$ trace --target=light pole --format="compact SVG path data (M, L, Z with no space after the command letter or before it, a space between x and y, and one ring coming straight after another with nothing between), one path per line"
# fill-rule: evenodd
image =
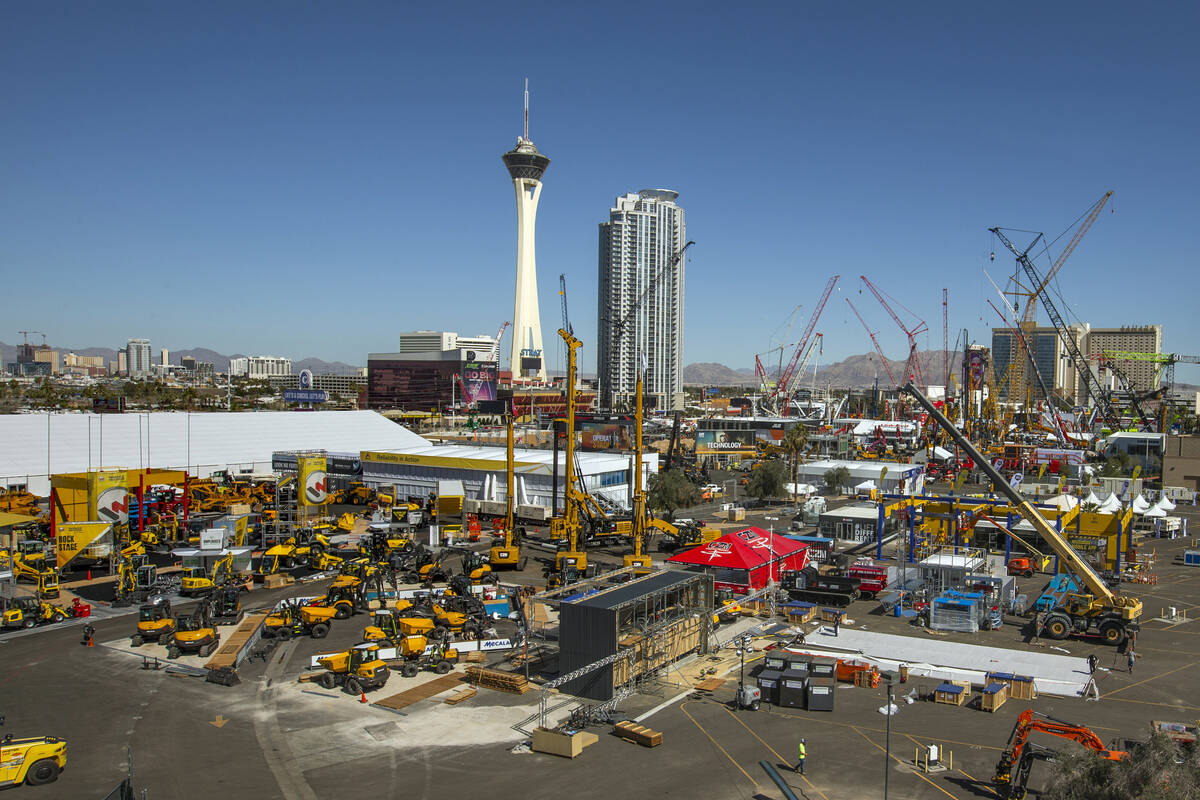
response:
M884 800L887 800L888 794L888 784L890 769L890 724L893 708L893 689L895 681L899 675L894 671L889 670L882 674L887 683L887 691L885 751Z

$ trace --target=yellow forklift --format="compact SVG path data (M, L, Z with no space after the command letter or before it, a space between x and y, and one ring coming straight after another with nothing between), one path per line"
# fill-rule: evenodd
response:
M66 742L62 739L47 736L23 738L15 738L10 734L0 739L0 789L26 784L33 786L53 783L66 765ZM0 725L4 724L5 718L0 714Z
M506 510L503 526L503 544L495 544L490 548L488 561L492 569L523 569L523 563L520 550L520 534L515 528L515 502L514 498L515 484L513 425L512 413L506 414L506 446L507 450L506 469Z

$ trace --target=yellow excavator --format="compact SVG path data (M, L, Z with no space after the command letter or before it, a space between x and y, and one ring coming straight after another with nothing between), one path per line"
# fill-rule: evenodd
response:
M175 620L171 613L170 599L166 595L158 594L152 596L139 607L139 618L136 628L136 633L131 636L131 647L138 647L145 643L166 644L175 633Z
M187 597L197 596L205 594L222 585L231 577L234 554L231 552L215 562L211 574L203 566L187 568L184 572L181 581L180 595Z
M390 675L390 671L386 663L378 657L379 645L373 644L363 647L357 647L335 654L318 658L318 663L326 670L317 676L316 681L322 688L332 689L340 685L347 694L355 695L384 686Z
M66 740L50 736L18 738L7 735L0 739L0 789L26 784L33 786L49 784L55 781L66 765ZM4 717L0 714L0 725L4 724Z
M520 546L520 534L515 528L515 510L514 503L515 479L513 421L511 413L506 416L506 488L506 510L503 526L503 543L491 546L489 553L488 562L493 569L520 569L522 565Z
M192 613L175 615L175 631L167 648L168 659L176 659L185 654L195 654L202 658L207 658L217 649L221 637L211 620L209 602L200 602Z

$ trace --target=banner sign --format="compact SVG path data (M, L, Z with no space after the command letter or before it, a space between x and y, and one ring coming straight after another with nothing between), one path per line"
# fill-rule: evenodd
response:
M328 393L323 390L308 390L298 389L294 390L288 389L282 391L282 397L285 402L302 402L323 403L328 401Z
M113 471L98 471L89 473L88 480L89 520L103 522L109 524L122 524L128 522L128 494L126 485L127 473L123 469Z
M111 530L112 525L107 522L87 522L85 523L66 523L57 525L55 539L57 550L57 566L61 569L68 563L80 552L93 544Z
M733 430L711 431L706 430L696 433L696 454L743 453L752 453L756 452L757 433L753 430Z
M327 486L326 459L324 455L318 456L297 456L299 492L299 503L303 506L315 506L324 504L327 498Z

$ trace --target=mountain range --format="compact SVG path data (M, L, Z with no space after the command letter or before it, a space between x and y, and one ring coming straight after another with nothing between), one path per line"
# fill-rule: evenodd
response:
M216 372L226 372L231 359L245 356L239 353L225 355L206 348L193 348L177 350L169 349L169 360L171 364L180 364L183 357L191 357L198 361L213 362ZM329 362L314 358L305 358L292 361L293 373L307 368L317 374L354 375L360 367L340 362ZM106 363L117 360L117 349L102 347L88 347L78 348L49 345L62 354L71 353L81 356L102 356ZM7 364L15 362L19 346L0 342L0 358ZM157 363L160 355L156 349L152 354L152 360Z
M840 389L874 386L877 376L881 386L889 386L891 382L876 353L868 353L848 357L840 361L816 367L815 383L819 386ZM755 386L759 383L753 367L736 369L718 363L702 362L686 365L684 369L684 384L689 385L718 386ZM944 384L944 378L936 377L944 373L943 349L918 353L928 383L935 385ZM904 375L905 361L889 360L888 364L897 381ZM812 368L806 368L802 375L797 375L794 380L800 385L810 384L814 380ZM955 351L950 353L950 370L955 373L960 367L961 353ZM777 365L767 367L768 380L774 382L778 369Z

